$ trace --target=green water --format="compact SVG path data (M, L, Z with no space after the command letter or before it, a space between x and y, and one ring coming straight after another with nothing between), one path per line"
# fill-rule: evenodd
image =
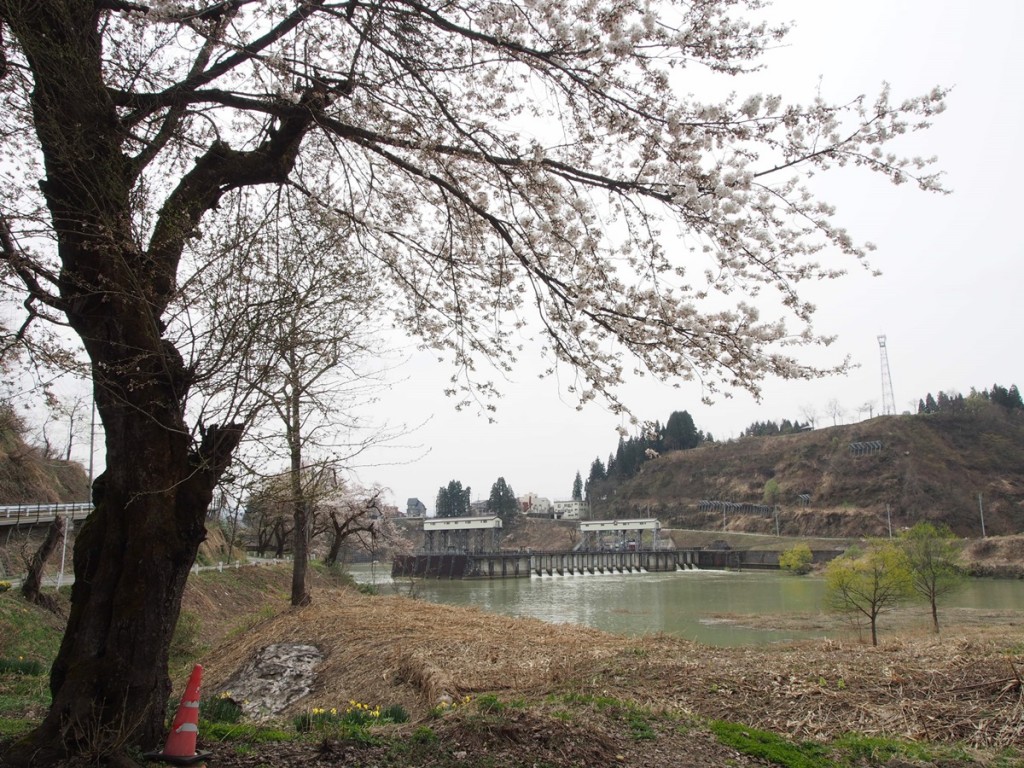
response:
M662 632L713 645L753 645L830 636L827 629L777 630L759 628L766 616L797 614L811 619L803 624L813 626L822 609L824 580L768 571L735 572L696 570L668 573L589 575L484 581L416 581L411 589L418 598L445 604L474 606L489 612L544 620L550 622L585 625L612 632L631 635ZM967 582L963 589L940 605L940 622L943 607L977 611L1019 611L1024 625L1024 581L980 579ZM372 575L368 565L352 568L356 580L382 582L382 586L407 594L408 582L391 583L386 566L377 566ZM919 608L925 628L927 619Z

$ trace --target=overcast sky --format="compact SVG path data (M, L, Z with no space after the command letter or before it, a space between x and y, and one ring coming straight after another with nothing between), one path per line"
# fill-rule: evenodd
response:
M778 0L771 14L797 23L787 45L769 55L768 70L753 89L769 90L801 103L812 99L819 86L826 100L843 101L863 93L874 96L884 80L892 85L894 102L941 85L955 87L933 128L902 145L907 154L938 155L951 195L926 194L908 185L896 188L867 173L845 173L823 183L824 197L838 206L838 220L857 238L879 246L871 261L884 275L874 278L853 264L849 277L818 287L810 297L818 304L816 331L839 335L833 347L804 355L809 362L830 363L849 355L857 366L848 376L809 382L766 381L761 403L742 391L709 407L701 404L700 385L669 386L645 380L625 389L626 400L639 418L665 421L673 410L689 410L699 428L721 440L735 437L754 420L798 419L804 406L818 410L818 426L832 424L824 408L834 398L846 409L845 424L868 417L857 410L870 401L878 414L882 404L882 381L878 335L885 334L896 408L902 413L928 393L1024 383L1020 338L1024 332L1024 248L1018 228L1023 217L1019 188L1024 162L1020 133L1024 115L1024 58L1017 36L1024 23L1024 5L1011 0L975 5L947 0L865 0L857 4ZM473 499L486 498L494 481L502 475L519 496L531 491L552 499L569 497L576 470L586 476L593 458L614 452L620 418L594 404L578 412L562 381L536 378L542 364L536 357L526 357L503 389L495 424L473 412L457 413L442 391L451 372L430 355L411 353L410 360L392 375L397 380L377 406L392 422L427 423L390 450L372 452L371 461L385 463L359 469L359 480L389 487L394 503L404 510L407 497L418 497L432 510L438 488L455 479L472 488Z
M647 379L632 383L621 393L639 419L665 421L673 410L689 410L698 428L721 440L735 438L753 421L799 419L805 407L818 411L818 426L832 424L825 405L835 398L845 410L843 424L867 418L864 404L883 405L878 335L885 334L896 410L912 410L925 394L1024 383L1020 338L1024 333L1024 247L1018 229L1024 216L1019 189L1024 170L1024 55L1016 37L1024 25L1024 3L1000 0L981 6L947 0L864 0L856 5L808 0L777 0L770 15L796 24L786 44L770 54L758 79L733 81L737 90L780 92L789 101L808 103L820 89L825 100L842 103L862 94L876 96L883 82L891 83L894 101L923 93L938 85L954 87L946 108L929 131L913 135L899 147L908 155L938 155L950 196L922 193L911 185L893 187L879 177L852 169L818 178L823 198L839 207L837 219L858 240L877 244L870 262L884 273L876 278L851 263L848 277L815 287L805 295L817 304L815 331L839 336L832 348L804 350L803 361L828 366L849 356L857 367L844 377L807 382L765 381L761 403L740 390L706 407L699 384L661 384ZM485 499L499 475L521 496L531 491L551 499L568 498L576 471L587 477L592 459L614 453L622 420L595 403L578 412L564 380L537 378L542 360L524 354L514 375L503 383L495 424L473 410L458 413L443 393L452 370L410 346L367 419L420 427L389 446L359 457L358 481L390 488L391 501L404 510L408 497L419 497L432 512L438 488L454 479L471 488L473 499ZM97 472L102 466L102 448L96 444Z

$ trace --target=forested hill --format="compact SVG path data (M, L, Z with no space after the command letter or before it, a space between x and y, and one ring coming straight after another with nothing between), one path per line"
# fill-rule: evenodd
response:
M959 535L980 536L979 493L988 536L1024 532L1024 412L991 406L968 413L939 413L879 417L858 423L786 435L751 437L665 453L644 463L635 476L618 484L611 480L593 484L589 491L594 517L658 516L664 526L753 530L775 533L776 518L709 502L755 505L778 505L780 533L826 535L885 535L888 531L887 504L894 531L922 519L947 523Z
M48 457L41 448L31 445L26 441L24 425L13 410L0 403L0 505L24 503L45 503L83 501L88 499L88 477L81 464Z

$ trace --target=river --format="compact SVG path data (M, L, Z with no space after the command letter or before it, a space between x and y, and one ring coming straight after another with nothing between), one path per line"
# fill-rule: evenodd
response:
M385 592L390 590L438 603L474 606L493 613L535 618L550 622L578 624L627 635L663 632L708 644L723 646L758 645L802 639L828 637L836 631L812 618L823 612L824 582L821 578L796 576L774 571L726 571L696 570L661 573L535 577L521 579L452 581L425 580L392 582L387 565L369 566L352 566L352 575L361 583L376 582ZM971 579L957 592L940 603L940 622L944 608L976 612L983 623L985 612L1019 612L1020 624L1024 624L1024 580ZM805 628L759 628L765 617L804 617L798 624ZM927 616L919 609L921 627L927 629Z

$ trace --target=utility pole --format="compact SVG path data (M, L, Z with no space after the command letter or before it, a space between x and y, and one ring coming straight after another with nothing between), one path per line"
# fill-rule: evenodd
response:
M981 525L982 538L986 538L986 537L983 508L982 495L979 491L978 496L978 502Z

